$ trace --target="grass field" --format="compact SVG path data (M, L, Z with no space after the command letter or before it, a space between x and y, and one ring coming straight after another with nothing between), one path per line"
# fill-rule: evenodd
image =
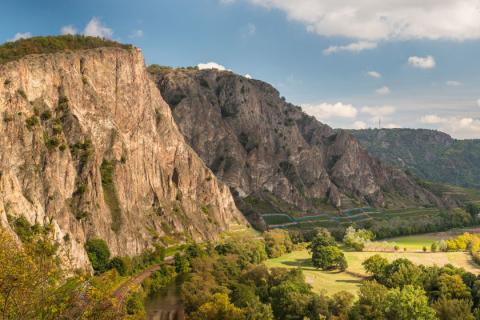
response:
M432 243L437 241L449 239L458 235L462 234L466 232L473 233L480 233L480 228L476 227L472 227L468 228L461 228L453 229L443 232L430 233L426 234L417 235L405 236L395 238L385 239L393 245L398 245L401 249L406 248L409 250L422 250L423 246L426 246L429 250Z
M324 290L330 295L343 290L356 294L361 282L366 275L361 263L369 257L378 253L385 257L391 261L400 258L407 258L416 264L431 265L444 265L450 263L456 266L476 274L480 273L480 268L473 263L469 254L465 252L445 252L429 253L406 251L408 252L344 252L348 263L348 268L346 272L328 271L321 271L314 268L311 264L310 260L311 256L307 250L296 251L278 258L268 260L265 264L269 267L301 268L304 272L307 282L312 285L315 292L320 292Z

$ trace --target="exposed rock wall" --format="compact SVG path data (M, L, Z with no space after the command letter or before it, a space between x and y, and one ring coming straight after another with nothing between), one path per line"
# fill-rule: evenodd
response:
M51 221L55 227L56 238L70 255L72 266L81 267L89 266L83 246L88 237L104 238L114 254L127 255L138 254L163 236L190 237L197 239L213 239L222 231L238 226L245 226L246 222L236 207L228 188L216 178L187 144L178 130L169 108L146 71L141 52L137 49L103 48L99 49L44 55L34 55L0 66L0 222L8 227L7 216L16 217L23 215L32 223L44 224Z
M346 131L334 131L328 126L303 113L300 108L286 102L272 86L260 81L248 79L231 73L212 70L152 68L150 70L163 96L170 106L179 127L189 143L216 174L234 190L238 200L252 201L254 197L269 201L272 208L292 206L304 210L322 210L330 205L337 208L345 208L366 205L378 206L443 205L438 199L401 171L384 165L379 161L369 156L360 146L356 139ZM270 210L265 204L261 210Z

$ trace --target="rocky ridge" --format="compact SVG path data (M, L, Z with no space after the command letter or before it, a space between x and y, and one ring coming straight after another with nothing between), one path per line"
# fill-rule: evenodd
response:
M0 205L0 223L9 229L13 219L23 216L31 223L53 223L56 238L61 244L62 251L72 267L89 267L83 244L89 238L105 239L114 255L137 255L156 242L167 238L207 240L216 238L220 232L238 227L244 227L248 224L236 207L228 187L221 183L189 146L178 130L169 108L146 71L142 54L139 49L100 48L41 55L32 55L0 65Z
M444 206L444 202L422 187L401 170L387 166L367 153L348 131L334 131L328 126L307 115L298 107L286 102L272 86L264 82L245 78L231 72L190 68L175 69L153 65L149 69L162 95L170 106L177 124L188 142L222 181L229 185L244 213L250 214L251 221L255 221L255 213L288 210L319 211L369 205L379 207L399 207L425 205Z

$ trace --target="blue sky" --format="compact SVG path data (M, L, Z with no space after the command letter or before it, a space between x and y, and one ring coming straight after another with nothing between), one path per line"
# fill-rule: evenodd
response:
M304 110L333 127L358 128L377 126L379 118L383 127L420 127L440 129L458 138L480 138L480 0L425 0L421 1L389 0L175 0L100 1L46 0L40 1L2 0L0 7L2 25L0 39L6 41L23 36L47 35L72 32L106 36L119 41L131 43L142 48L147 62L175 66L186 66L209 62L214 62L243 75L247 74L273 84L287 100L303 106Z

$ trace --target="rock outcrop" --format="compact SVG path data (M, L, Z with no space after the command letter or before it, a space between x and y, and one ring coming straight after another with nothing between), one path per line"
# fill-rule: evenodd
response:
M272 86L261 81L253 80L227 72L212 70L198 70L194 68L179 69L151 66L149 69L163 96L171 108L176 122L189 143L218 177L231 187L238 203L244 212L249 213L283 210L325 210L370 205L378 207L401 207L415 205L442 205L441 201L400 170L386 166L363 150L355 138L346 131L336 131L302 112L301 108L286 102Z
M169 108L145 69L143 57L139 49L102 48L44 55L32 55L0 66L0 223L8 228L8 221L23 215L32 223L53 223L56 238L70 258L72 267L85 267L89 264L83 247L87 238L100 238L106 240L113 254L134 255L167 236L179 238L214 239L221 232L235 226L247 226L246 221L236 207L228 187L221 183L184 140L176 125Z

